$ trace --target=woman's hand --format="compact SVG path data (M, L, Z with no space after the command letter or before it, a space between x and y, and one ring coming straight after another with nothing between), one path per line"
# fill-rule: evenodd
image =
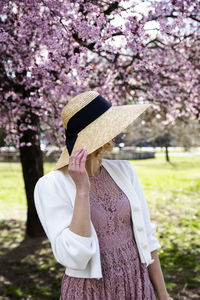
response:
M87 150L86 150L82 148L77 150L70 156L69 160L68 171L74 182L75 182L76 186L77 189L84 192L88 192L90 188L90 184L89 177L87 171L85 167L85 164L87 156Z

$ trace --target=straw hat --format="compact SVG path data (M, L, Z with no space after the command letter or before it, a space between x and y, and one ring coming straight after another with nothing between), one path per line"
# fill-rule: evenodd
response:
M96 91L89 91L80 94L68 101L61 113L61 118L65 128L66 144L53 170L57 170L69 164L69 156L74 153L78 149L83 148L87 150L87 154L90 154L108 142L119 134L150 106L150 104L137 104L127 105L113 106Z

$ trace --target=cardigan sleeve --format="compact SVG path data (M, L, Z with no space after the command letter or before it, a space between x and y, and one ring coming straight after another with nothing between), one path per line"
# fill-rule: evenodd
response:
M157 226L156 224L151 222L148 206L146 201L145 196L143 191L142 186L135 170L131 163L128 160L129 165L131 169L132 174L131 179L133 186L137 194L140 201L144 218L147 235L148 240L151 252L160 248L161 248L161 246L158 240L155 236Z
M49 175L47 174L39 179L34 190L34 201L37 213L48 239L49 239L55 259L62 265L71 269L80 270L84 270L86 267L89 261L96 251L96 245L93 237L87 237L81 236L71 231L69 228L73 214L73 207L64 188L62 189L56 186L56 183L53 175Z

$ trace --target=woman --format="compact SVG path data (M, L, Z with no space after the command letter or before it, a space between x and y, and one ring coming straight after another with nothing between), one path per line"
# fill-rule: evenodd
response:
M66 145L54 169L38 180L34 193L35 204L39 218L50 242L54 256L59 263L66 267L65 273L62 279L60 300L85 300L94 299L111 300L120 299L129 300L156 299L154 289L157 293L159 300L169 299L166 289L157 252L160 245L154 235L156 226L151 223L147 205L141 185L134 169L128 161L102 159L100 156L102 152L112 150L114 143L114 137L118 134L142 113L150 105L144 104L139 104L113 107L100 95L93 90L79 95L69 101L62 111L61 116L65 128L66 140Z

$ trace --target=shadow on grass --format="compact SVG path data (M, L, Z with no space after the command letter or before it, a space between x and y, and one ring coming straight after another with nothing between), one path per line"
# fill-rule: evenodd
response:
M171 248L165 248L163 253L159 255L164 276L168 291L172 295L174 299L200 299L200 260L199 249L197 248L184 249L180 249L176 243L174 243Z
M25 222L11 219L11 220L0 220L0 230L1 234L0 239L0 263L1 269L0 273L2 283L0 289L0 299L59 299L60 293L61 280L64 273L64 268L56 262L52 254L49 241L45 238L37 238L26 240L24 240Z
M49 241L45 238L36 238L28 240L24 240L25 222L12 219L10 220L4 220L0 221L0 250L1 280L2 284L0 290L0 299L52 299L50 300L59 299L61 282L64 271L64 267L57 263L53 256ZM171 296L175 299L200 299L200 289L198 290L200 283L200 276L198 275L200 270L198 253L198 249L189 249L183 250L179 249L177 245L173 244L171 248L165 250L160 255L160 259L168 290Z

